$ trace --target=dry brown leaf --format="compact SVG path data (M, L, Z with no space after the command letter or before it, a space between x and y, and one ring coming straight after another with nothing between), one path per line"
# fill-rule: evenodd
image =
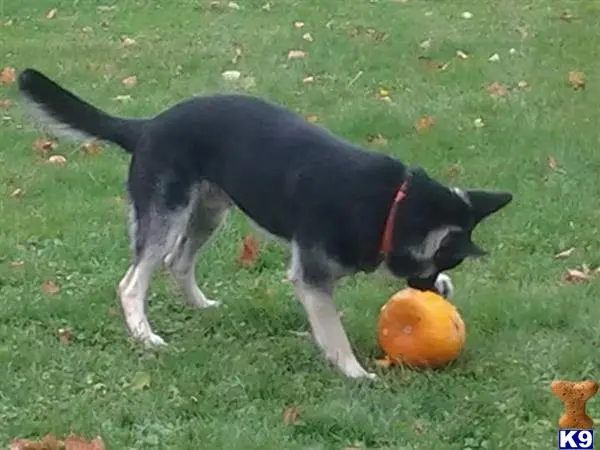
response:
M57 331L57 335L59 339L59 342L64 345L69 344L73 336L72 332L70 330L63 328L61 328Z
M56 7L55 9L54 7L53 9L49 10L46 16L47 19L51 19L55 18L57 11Z
M444 71L449 67L449 63L444 63L439 61L433 60L432 59L428 57L420 56L419 59L424 62L427 68L431 70L440 71Z
M569 23L572 22L573 18L574 18L572 14L568 11L564 11L560 14L559 18L564 21Z
M96 140L92 140L87 142L86 142L81 145L80 149L84 154L89 155L97 155L101 153L102 149L99 142Z
M237 47L234 50L234 55L232 59L231 60L232 64L237 64L242 55L242 51L241 48Z
M13 102L9 99L4 99L0 100L0 109L5 109L9 107L12 103Z
M307 53L301 50L290 50L288 53L288 60L292 60L301 59L305 58L306 54Z
M259 255L259 243L251 234L247 234L244 238L242 244L240 254L238 258L238 263L244 267L248 267L254 265Z
M516 29L516 30L519 35L521 39L521 40L525 40L527 38L529 34L527 29L523 26L518 26Z
M590 278L590 274L585 272L585 271L577 269L567 269L567 270L564 275L565 282L566 281L573 282L584 281L588 281Z
M576 247L571 247L571 248L561 251L554 255L554 258L557 259L561 259L566 258L572 254L574 252L575 248Z
M47 163L58 167L63 167L65 166L67 162L66 158L62 155L52 155L47 159Z
M135 45L136 43L135 39L126 36L122 36L121 39L121 46L125 48L130 47Z
M465 60L469 58L469 55L466 53L460 50L457 50L456 52L456 56L460 59Z
M15 82L16 74L16 69L13 67L7 66L9 67L4 67L0 73L0 82L4 85L9 85Z
M311 34L310 33L307 33L303 34L302 38L308 42L313 42L313 38Z
M58 146L57 142L50 140L46 138L37 138L33 144L33 148L39 153L44 156L48 155L51 152L57 148Z
M44 294L51 296L57 295L60 292L60 288L58 284L52 280L48 280L41 284L41 289Z
M421 116L423 117L418 118L415 124L415 128L417 132L422 133L427 131L432 127L434 123L434 119L430 116Z
M296 407L289 407L284 410L283 416L283 420L286 425L295 425L298 423L299 419L299 409Z
M507 95L508 95L508 89L503 85L498 82L493 82L489 84L487 88L487 92L493 97L503 97Z
M310 114L306 116L306 120L309 122L314 123L318 121L318 116L314 114Z
M548 167L554 170L558 168L558 163L555 157L551 156L549 156L548 159Z
M134 75L130 76L129 76L121 80L121 82L125 87L130 88L134 87L137 83L137 77Z
M386 138L382 135L378 133L379 134L371 134L367 135L367 140L369 143L373 143L379 145L387 145L388 142Z
M70 434L64 441L64 450L104 450L105 448L104 442L100 436L98 436L94 439L90 441L77 436Z
M450 178L454 178L457 177L463 173L463 169L461 165L457 163L450 165L445 171L445 175Z
M392 366L392 362L389 358L385 357L377 359L376 358L375 363L376 365L381 368L386 369Z
M19 199L23 197L23 189L21 188L17 188L11 192L10 197L14 199Z
M578 71L570 71L568 75L568 81L571 86L576 90L581 89L585 89L586 85L586 82L583 73Z
M413 426L413 428L416 434L423 434L424 430L424 425L422 422L418 421L416 421Z

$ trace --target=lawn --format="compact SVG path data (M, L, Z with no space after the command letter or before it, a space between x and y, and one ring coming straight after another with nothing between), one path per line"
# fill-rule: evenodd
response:
M182 0L177 2L61 0L5 0L0 3L0 67L36 67L108 112L147 117L190 95L220 91L245 91L282 103L352 141L425 167L432 175L453 186L512 190L515 202L479 228L475 239L492 254L486 259L466 263L452 273L457 290L455 301L466 323L469 339L460 360L444 370L425 372L377 368L376 321L380 306L404 283L380 275L358 276L343 283L336 295L346 328L361 362L381 375L375 383L349 381L327 365L306 334L308 323L285 278L288 249L261 237L261 256L253 268L240 268L237 259L243 237L254 228L236 212L198 261L197 274L204 291L228 306L219 310L196 311L186 308L170 279L161 271L151 288L149 316L155 330L171 344L164 351L147 351L128 341L115 290L129 263L123 186L129 157L119 149L104 144L100 152L82 152L77 145L61 139L52 153L67 157L64 168L47 164L33 143L44 136L24 115L14 84L0 85L1 112L0 200L0 447L17 437L39 438L49 432L103 437L108 449L501 449L555 449L557 422L563 407L548 389L553 378L576 379L600 377L600 285L593 275L579 282L564 281L565 270L600 265L600 183L598 0L462 1L240 0L236 3ZM575 89L567 79L573 70L585 79L585 88ZM418 132L414 126L420 117L432 117L433 124ZM287 408L298 408L298 420L282 420ZM588 411L600 419L599 400L591 399ZM238 80L224 80L223 71L239 70ZM304 50L304 58L288 59L289 50ZM138 83L127 88L121 80L136 75ZM566 259L553 256L569 247L575 249Z

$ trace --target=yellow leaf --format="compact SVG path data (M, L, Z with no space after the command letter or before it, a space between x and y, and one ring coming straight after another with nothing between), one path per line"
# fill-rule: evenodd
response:
M570 71L568 75L568 81L571 86L576 90L580 89L584 89L586 85L586 82L583 73L578 71Z
M137 83L137 77L134 75L132 75L121 80L121 82L125 87L130 88L134 87Z
M423 116L416 120L415 126L416 130L421 133L421 132L425 132L429 130L434 123L434 119L432 117L428 116Z
M57 10L56 8L52 8L46 15L47 20L48 19L52 19L56 16Z
M0 82L4 85L9 85L15 82L16 72L15 68L13 67L4 67L0 73Z
M51 296L57 295L60 291L60 288L58 284L51 280L47 280L41 285L41 289L44 294Z

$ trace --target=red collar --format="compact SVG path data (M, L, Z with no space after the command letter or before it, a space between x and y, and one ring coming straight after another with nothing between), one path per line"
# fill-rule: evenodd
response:
M408 180L405 180L401 185L398 190L389 211L385 224L380 250L384 257L388 254L391 249L392 243L393 232L395 215L399 203L406 198L406 192L408 185Z

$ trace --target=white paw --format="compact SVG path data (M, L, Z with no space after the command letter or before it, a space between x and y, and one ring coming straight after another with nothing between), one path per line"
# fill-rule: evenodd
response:
M439 294L448 299L452 298L454 294L454 286L450 277L444 273L440 273L437 277L434 285Z
M160 336L153 333L149 334L140 340L145 344L146 347L153 347L164 346L168 345L166 343Z
M222 302L214 300L204 298L200 298L189 304L190 307L197 309L213 308L220 307L222 306Z
M356 361L353 361L340 368L347 377L355 379L366 379L373 380L377 378L376 374L368 372Z

